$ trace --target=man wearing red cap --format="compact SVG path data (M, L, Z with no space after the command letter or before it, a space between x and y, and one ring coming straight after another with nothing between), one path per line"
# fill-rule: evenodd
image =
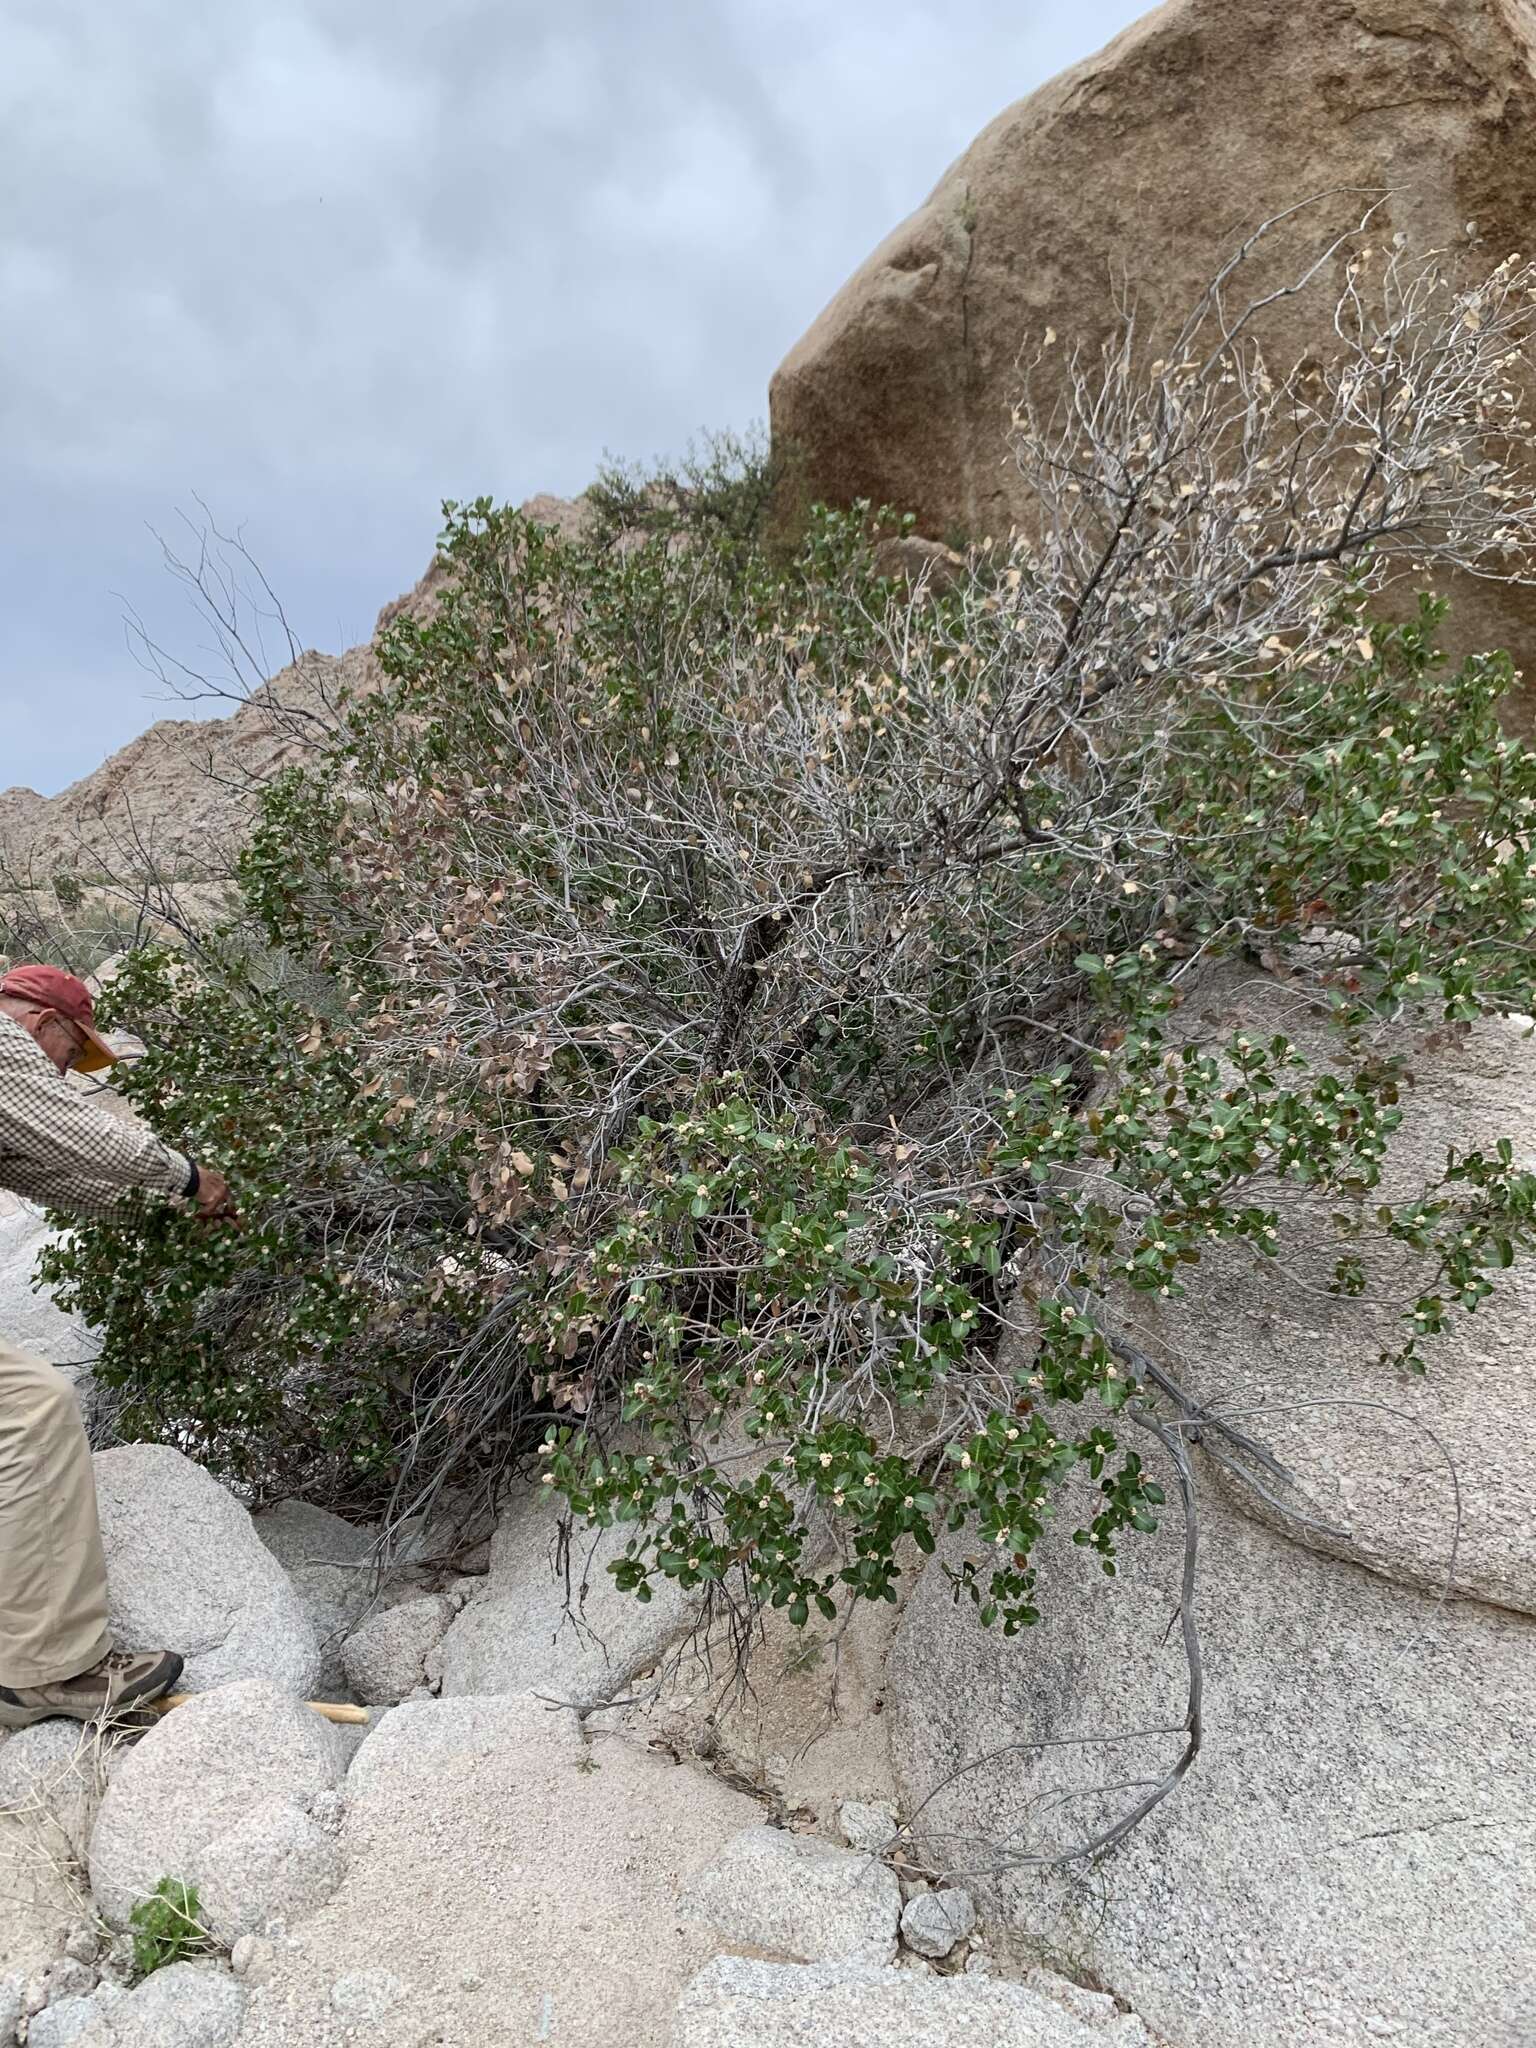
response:
M0 1728L15 1728L58 1714L86 1720L159 1697L176 1682L184 1660L171 1650L135 1651L114 1647L107 1625L108 1598L90 1452L73 1388L55 1368L8 1344L0 1334ZM64 1080L67 1071L97 1073L117 1057L95 1028L91 996L82 982L54 966L14 967L0 979L0 1185L36 1201L87 1216L106 1216L131 1192L191 1200L211 1220L232 1219L234 1212L224 1177L163 1143L143 1122L113 1112Z

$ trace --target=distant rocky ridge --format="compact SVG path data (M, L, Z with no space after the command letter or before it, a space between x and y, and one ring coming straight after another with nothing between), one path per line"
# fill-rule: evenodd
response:
M91 773L50 799L22 786L0 790L0 888L45 888L63 874L86 882L112 875L195 881L227 876L264 784L311 753L334 727L341 705L376 688L382 676L370 642L336 655L307 650L224 718L160 720ZM436 559L413 588L381 608L374 637L404 611L430 618L446 575ZM569 538L580 536L586 517L582 501L542 495L526 500L523 511Z
M84 879L127 872L204 878L225 873L257 792L273 775L296 763L329 728L342 695L371 687L377 670L367 647L334 656L309 650L224 719L159 721L91 773L51 799L24 787L0 791L0 856L9 882L38 887L65 873Z

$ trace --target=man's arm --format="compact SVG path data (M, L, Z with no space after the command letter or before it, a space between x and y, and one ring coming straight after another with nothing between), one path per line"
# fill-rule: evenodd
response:
M197 1195L203 1207L198 1169L190 1158L165 1144L137 1117L122 1118L81 1094L56 1072L25 1030L9 1018L0 1018L0 1183L29 1199L89 1216L108 1216L126 1195L137 1190L169 1197Z

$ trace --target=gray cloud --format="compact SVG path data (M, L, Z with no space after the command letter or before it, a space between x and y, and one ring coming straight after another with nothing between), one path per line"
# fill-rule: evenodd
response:
M270 0L194 10L175 0L12 0L0 25L0 299L4 326L0 429L8 474L0 536L0 780L57 789L163 712L123 645L125 600L181 655L202 636L160 567L153 535L200 495L226 525L240 524L305 641L334 649L366 637L379 604L416 579L430 552L441 497L579 490L605 451L640 457L678 450L697 429L761 419L771 369L833 291L994 113L1133 19L1136 1L976 0L964 11L921 0L668 0L646 9L611 0L437 0Z

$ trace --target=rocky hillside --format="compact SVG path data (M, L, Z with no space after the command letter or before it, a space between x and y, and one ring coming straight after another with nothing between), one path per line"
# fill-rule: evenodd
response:
M335 656L307 650L222 719L159 721L92 772L51 799L23 787L0 791L0 886L44 887L57 875L204 879L226 875L264 783L324 743L343 704L374 689L381 677L369 643ZM375 633L405 610L430 618L443 575L434 562L414 588L382 607Z
M373 689L381 678L370 642L336 656L307 650L224 718L159 721L88 775L50 799L20 786L0 791L0 887L44 888L61 873L87 880L104 875L199 880L227 875L263 784L323 743L343 705ZM523 502L523 513L573 539L583 531L588 517L584 502L541 493ZM435 560L412 589L382 606L374 637L405 610L430 620L444 576Z
M137 874L147 869L162 875L204 877L226 873L231 852L238 842L254 796L266 780L295 762L329 729L342 696L369 688L376 670L365 646L336 657L309 651L223 719L159 721L87 776L50 799L22 787L0 792L0 863L22 886L43 884L57 875Z

